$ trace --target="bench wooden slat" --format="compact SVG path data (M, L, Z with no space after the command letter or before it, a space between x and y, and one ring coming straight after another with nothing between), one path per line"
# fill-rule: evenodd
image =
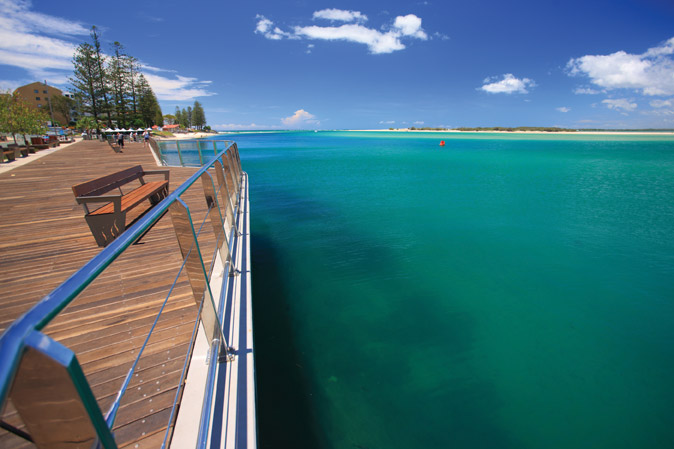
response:
M121 208L123 212L125 212L133 208L151 196L159 192L169 185L167 181L152 181L154 182L149 182L137 188L128 194L122 196ZM109 213L114 213L114 203L109 203L89 213L89 215L97 215Z

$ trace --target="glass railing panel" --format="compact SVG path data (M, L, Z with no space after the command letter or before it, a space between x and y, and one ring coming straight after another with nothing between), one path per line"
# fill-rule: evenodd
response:
M0 447L4 448L27 447L35 447L29 443L31 439L29 432L24 422L15 407L11 399L11 397L4 403L4 407L0 414L0 420L2 423L2 428L0 428Z
M197 139L186 139L182 140L161 140L155 141L162 156L162 164L169 166L189 166L198 167L210 163L218 153L224 150L230 146L232 142L225 140Z

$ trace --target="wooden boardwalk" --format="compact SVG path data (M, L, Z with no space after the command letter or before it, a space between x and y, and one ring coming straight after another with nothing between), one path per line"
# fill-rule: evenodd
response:
M71 188L75 184L138 164L147 169L156 168L155 160L142 143L128 143L122 153L115 153L105 142L81 141L0 175L0 327L2 331L100 251L85 221L82 207L76 204ZM133 245L45 329L45 333L75 351L103 412L107 411L133 362L182 263L180 252L168 213L137 244ZM186 275L182 273L137 368L116 420L114 431L119 447L155 448L161 446L197 314L197 310ZM197 229L205 216L206 206L200 181L183 198L190 208ZM205 263L211 260L214 248L210 223L206 223L203 235L199 240ZM0 430L0 448L35 447L14 435ZM170 192L183 183L196 169L171 167ZM10 403L3 415L6 422L23 427Z

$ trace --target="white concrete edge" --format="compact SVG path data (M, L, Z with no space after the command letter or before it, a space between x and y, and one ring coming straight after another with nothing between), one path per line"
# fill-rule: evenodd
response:
M240 202L243 206L239 223L238 230L241 236L236 253L233 257L241 274L234 279L235 305L231 317L229 339L237 350L236 359L222 368L227 370L226 378L227 382L224 401L226 409L222 421L223 436L218 449L241 449L241 442L245 440L245 449L255 449L257 445L256 400L256 386L254 366L254 353L252 307L252 296L250 275L251 271L250 244L250 206L248 198L248 176L244 173L244 187L241 194ZM246 386L245 397L240 397L238 386L240 381L239 377L242 367L246 377ZM245 419L247 433L243 438L238 434L238 421ZM241 326L245 326L246 336L246 344L243 348L239 339ZM244 323L241 317L241 302L245 300L246 318ZM242 417L240 403L245 406L246 414ZM245 297L241 297L242 288L245 282L246 292ZM246 364L244 369L240 364Z
M246 351L246 355L247 371L249 378L247 386L248 414L247 418L248 422L248 434L247 438L248 444L248 448L257 448L257 442L256 400L256 377L254 356L253 325L252 288L252 282L250 234L250 212L249 199L246 197L245 219L246 226L244 230L244 237L247 265L245 269L247 287L246 290L247 294L245 299L248 311L246 324L248 336L248 347L250 351ZM246 182L246 187L245 192L249 194L248 183L248 175L244 174Z

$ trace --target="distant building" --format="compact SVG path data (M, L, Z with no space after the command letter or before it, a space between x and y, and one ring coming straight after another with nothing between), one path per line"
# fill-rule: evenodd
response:
M80 114L80 107L79 102L77 98L74 94L70 92L64 91L62 96L69 98L72 102L72 108L70 109L70 113L71 121L77 121L81 115L88 116L93 116L89 113Z
M68 122L65 116L54 109L51 103L53 97L60 95L64 93L59 89L41 82L35 82L30 84L22 86L16 89L14 93L18 93L27 104L35 108L44 109L52 122L57 122L63 126L67 126Z

